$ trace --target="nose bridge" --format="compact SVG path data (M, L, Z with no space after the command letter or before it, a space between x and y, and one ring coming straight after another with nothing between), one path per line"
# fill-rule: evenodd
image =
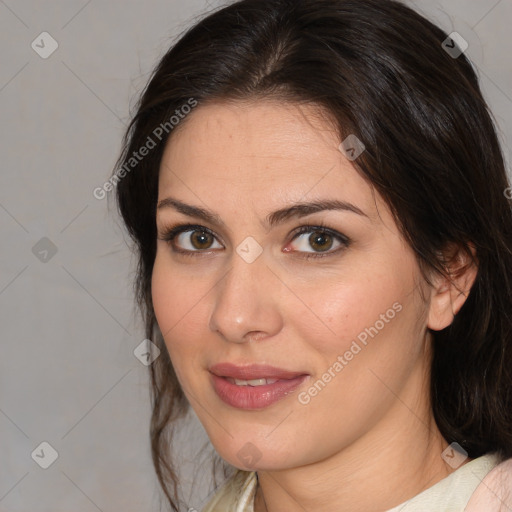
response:
M237 252L233 252L229 271L218 284L210 320L210 329L219 333L228 341L237 342L242 342L246 340L246 334L256 332L260 334L273 335L281 328L280 307L274 303L276 295L271 292L276 278L268 268L263 253L253 260L245 258L243 251L241 256Z

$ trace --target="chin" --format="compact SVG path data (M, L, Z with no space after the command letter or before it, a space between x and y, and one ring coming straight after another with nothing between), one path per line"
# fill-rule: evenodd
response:
M217 452L226 462L239 469L246 471L265 471L286 469L300 465L300 461L293 461L296 455L297 443L292 436L283 439L277 437L271 441L261 436L261 429L260 434L252 436L250 434L241 436L235 435L233 439L227 434L223 436L222 442L219 443L215 438L210 438ZM284 445L288 441L289 446Z

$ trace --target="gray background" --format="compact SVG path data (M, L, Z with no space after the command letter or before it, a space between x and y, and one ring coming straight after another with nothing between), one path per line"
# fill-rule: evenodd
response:
M104 183L114 165L129 112L154 65L175 37L192 23L195 17L223 3L201 0L109 0L0 0L1 65L0 70L1 161L0 186L0 323L2 331L0 366L0 512L119 512L158 511L159 491L151 463L148 438L149 402L147 369L132 353L145 337L133 305L131 285L134 261L114 209L107 210L107 201L94 199L92 190ZM450 33L455 29L470 43L466 52L478 68L484 93L496 118L506 158L510 163L512 132L512 35L512 0L449 0L442 2L419 0L411 4ZM180 433L186 507L200 509L213 488L201 460L208 459L211 449L197 459L197 449L208 439L193 412ZM30 45L45 30L58 42L58 49L45 60ZM47 441L59 454L49 469L42 469L34 460L49 460L50 452L38 446Z

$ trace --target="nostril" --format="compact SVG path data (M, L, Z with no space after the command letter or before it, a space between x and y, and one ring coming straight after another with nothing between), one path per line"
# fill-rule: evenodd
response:
M245 341L257 341L263 338L267 337L267 334L261 331L251 331L243 337L248 339Z

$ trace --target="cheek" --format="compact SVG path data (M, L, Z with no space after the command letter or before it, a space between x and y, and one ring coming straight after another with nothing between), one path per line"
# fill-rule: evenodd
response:
M289 311L294 323L302 333L309 333L308 342L320 352L330 356L334 353L342 353L349 348L353 340L359 339L363 342L368 335L366 329L371 328L377 321L379 330L386 329L379 315L384 314L386 318L395 316L395 311L391 306L400 299L400 283L391 279L389 275L380 274L374 271L372 275L370 272L353 273L335 281L329 278L317 280L294 289L298 298L289 300Z
M161 331L165 338L168 333L176 323L179 317L183 315L183 311L180 311L180 304L176 299L175 291L179 285L179 281L169 272L165 272L165 267L160 263L160 259L157 255L153 270L151 286L153 307L158 324Z
M307 308L297 309L293 312L289 309L296 331L305 344L314 362L315 378L311 386L302 397L302 403L315 399L315 407L324 408L336 403L342 411L350 410L356 417L359 413L362 417L389 404L390 396L378 378L384 379L393 388L405 379L421 353L422 340L421 327L417 322L422 306L411 293L412 273L402 272L382 272L382 268L390 268L384 264L379 271L369 269L364 273L347 275L342 282L316 282L296 292L306 299ZM315 398L321 389L322 398Z
M152 301L158 325L163 336L170 355L173 361L188 352L199 350L196 343L190 343L191 338L198 340L204 338L200 334L202 328L204 333L204 316L201 312L207 290L202 282L195 281L185 272L178 272L169 265L166 265L162 258L157 255L152 276Z

